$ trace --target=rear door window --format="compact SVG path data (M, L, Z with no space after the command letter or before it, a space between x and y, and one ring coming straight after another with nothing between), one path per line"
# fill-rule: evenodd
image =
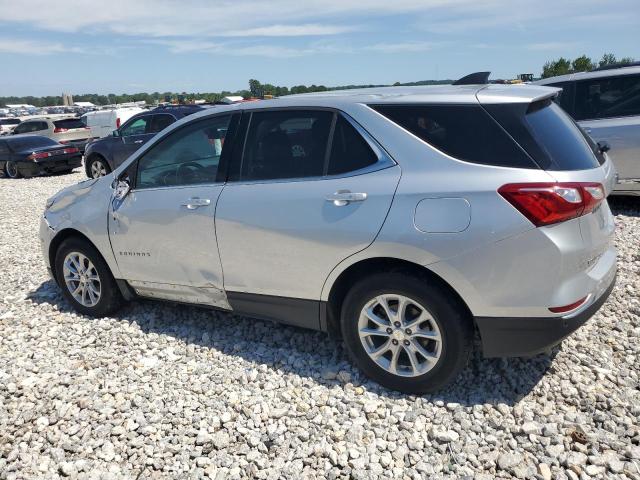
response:
M626 75L617 77L609 77L586 80L576 82L575 93L575 110L574 119L582 120L640 115L640 75Z
M148 133L157 133L161 131L170 125L175 122L175 118L169 114L153 114L148 131Z
M478 164L532 169L538 167L535 163L510 137L480 105L453 105L415 104L413 105L371 105L372 108L430 145L444 153L459 160Z
M334 113L329 111L297 110L277 110L252 112L245 144L241 168L240 180L248 181L316 177L323 176L329 135Z

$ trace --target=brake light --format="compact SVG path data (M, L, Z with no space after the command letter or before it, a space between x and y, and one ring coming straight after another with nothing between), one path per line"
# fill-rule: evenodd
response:
M73 147L69 148L66 148L62 151L66 154L78 153L80 149Z
M53 133L61 133L69 131L67 130L69 129L59 127L55 127Z
M536 226L545 226L576 218L591 212L604 200L604 187L598 183L572 182L561 182L559 183L529 183L507 184L499 188L498 192L510 203Z
M47 158L51 156L51 153L47 152L35 152L33 153L27 157L30 160L35 160L45 158Z
M121 120L120 117L117 117L116 122L116 128L119 128L121 124Z

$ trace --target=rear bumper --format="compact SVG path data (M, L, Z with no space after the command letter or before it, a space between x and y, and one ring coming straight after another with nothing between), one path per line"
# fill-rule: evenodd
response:
M27 176L33 176L43 174L60 172L79 167L82 165L82 155L78 155L68 159L47 160L39 162L17 162L18 169L21 174Z
M585 323L595 314L608 298L615 285L615 270L608 284L587 307L575 314L561 317L520 318L498 317L476 317L475 320L479 330L482 342L483 353L484 357L507 357L528 356L538 354L559 343Z

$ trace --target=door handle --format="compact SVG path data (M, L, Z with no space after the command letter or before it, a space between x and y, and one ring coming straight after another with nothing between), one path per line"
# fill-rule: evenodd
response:
M343 206L347 205L352 202L361 202L367 199L367 193L356 193L344 190L340 190L326 197L326 201L331 201L336 206Z
M592 133L592 129L591 128L585 127L584 130L587 134L591 134Z
M143 142L143 140L137 140L132 143L136 144L142 144Z
M199 207L206 206L210 205L211 203L210 199L194 197L192 197L180 205L185 206L188 210L193 210Z

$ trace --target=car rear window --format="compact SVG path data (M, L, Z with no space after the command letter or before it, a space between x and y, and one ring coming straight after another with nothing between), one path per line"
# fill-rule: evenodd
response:
M85 125L80 118L73 118L67 119L57 120L53 122L56 128L74 129L79 128L84 128Z
M452 105L414 104L412 105L369 105L375 110L435 148L456 159L478 164L531 169L539 168L535 163L480 105Z
M585 170L598 167L603 159L598 159L597 149L576 124L552 99L547 99L528 104L508 104L486 105L487 109L494 117L543 169L561 171Z
M36 148L58 145L59 144L55 141L46 137L39 136L35 136L18 137L6 140L12 150L17 152L31 149Z

